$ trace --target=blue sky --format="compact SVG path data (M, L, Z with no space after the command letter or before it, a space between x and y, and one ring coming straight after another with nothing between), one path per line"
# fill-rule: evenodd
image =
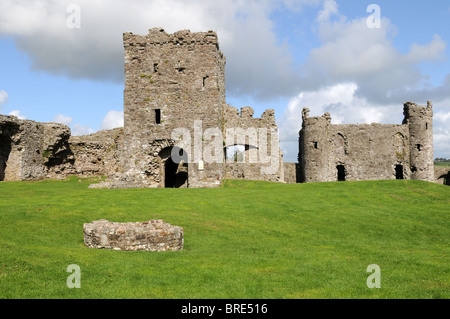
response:
M275 109L285 160L295 161L298 150L297 138L301 123L301 108L311 108L311 116L330 112L334 123L361 123L366 122L401 123L403 102L411 101L424 105L428 99L433 101L435 157L450 157L450 58L448 45L450 41L450 2L446 0L413 1L299 0L227 1L191 0L150 1L146 0L90 0L52 1L0 0L0 114L15 114L28 119L44 122L56 121L69 125L74 134L85 134L121 125L123 106L123 58L122 33L126 31L144 35L152 27L162 27L169 32L185 29L196 31L216 30L221 48L227 59L226 77L227 103L236 107L252 106L258 118L267 107ZM367 27L367 18L372 14L366 10L370 4L377 4L381 11L381 28ZM66 23L71 13L66 11L70 4L76 4L80 10L80 28L68 28Z

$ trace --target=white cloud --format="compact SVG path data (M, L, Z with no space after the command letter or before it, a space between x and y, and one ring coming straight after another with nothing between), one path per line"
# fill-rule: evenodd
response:
M357 95L366 98L373 103L402 103L413 95L425 99L431 90L422 90L429 78L419 69L419 64L425 62L436 62L442 60L447 45L438 35L434 35L430 42L425 44L412 44L409 51L405 53L400 52L392 43L398 29L386 18L382 18L381 28L368 28L366 17L349 21L335 11L331 5L327 12L334 12L339 17L334 20L319 19L318 34L322 45L310 51L308 58L302 67L303 75L302 86L303 90L314 91L321 88L345 82L354 82L358 84ZM445 83L443 91L448 93L449 83Z
M329 20L332 15L334 15L338 14L338 8L337 3L333 0L325 0L324 5L323 3L323 8L319 13L317 20L320 22L324 22Z
M433 141L435 146L434 151L434 157L449 158L450 158L450 131L448 128L444 127L434 127Z
M124 115L123 111L117 111L111 110L113 111L109 111L103 120L101 124L100 130L104 130L111 129L124 126Z
M20 119L24 120L26 119L26 115L25 117L23 114L21 114L20 110L13 110L8 114L10 115L18 117Z
M416 43L412 44L410 48L410 52L407 54L406 58L407 62L412 63L418 63L424 61L438 61L443 58L443 54L446 49L446 44L439 35L435 34L432 41L426 45L420 45Z
M450 123L450 112L446 112L442 111L437 113L434 115L434 120L436 121L446 123L444 122Z
M1 113L4 103L5 105L8 99L8 93L6 91L2 90L0 92L0 111Z
M72 117L66 116L62 114L57 114L54 118L54 122L56 123L60 123L69 126L71 125L73 121Z
M94 133L95 131L88 126L84 126L77 123L75 124L74 124L71 130L72 135L75 136L88 135Z
M163 27L168 33L187 28L194 32L212 29L218 32L221 49L227 57L227 84L229 91L261 97L272 97L287 93L294 94L293 88L299 77L292 67L292 58L287 47L279 44L274 33L270 14L281 6L297 10L306 5L317 5L319 0L256 0L240 1L178 0L132 0L128 1L114 0L105 1L97 0L79 0L75 2L80 8L81 28L67 28L66 21L70 15L65 10L74 0L49 1L41 0L0 0L2 9L0 13L0 34L14 37L17 48L32 56L32 68L58 74L65 74L71 77L123 82L123 53L122 36L123 32L130 31L137 34L146 34L151 27Z
M7 102L8 98L8 93L6 91L2 90L0 92L0 105L3 104L5 104Z

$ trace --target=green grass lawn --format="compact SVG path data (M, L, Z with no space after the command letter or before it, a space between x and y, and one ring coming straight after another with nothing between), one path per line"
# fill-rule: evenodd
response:
M215 189L126 189L122 190L88 189L90 181L73 178L67 181L21 182L0 182L0 298L251 298L450 298L450 187L419 181L392 181L294 184L242 181L226 181L223 187ZM83 224L99 219L123 222L159 219L184 228L185 248L179 252L133 252L91 249L83 245ZM379 264L381 271L381 289L369 289L365 283L369 275L366 271L370 264ZM66 284L69 264L78 264L81 269L81 289L69 289Z
M450 167L450 161L435 161L434 164L434 166L443 167Z

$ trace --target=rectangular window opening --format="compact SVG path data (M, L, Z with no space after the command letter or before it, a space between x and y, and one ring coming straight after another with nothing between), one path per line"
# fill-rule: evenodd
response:
M207 75L203 77L203 88L205 88L206 84L206 79L210 76Z
M418 151L420 152L421 150L421 145L419 144L416 145Z
M161 110L159 109L155 109L155 120L156 124L160 124L161 122Z

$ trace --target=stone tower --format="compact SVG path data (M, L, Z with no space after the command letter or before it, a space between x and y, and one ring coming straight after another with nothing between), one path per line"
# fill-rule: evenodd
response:
M195 130L200 132L210 128L223 128L223 112L225 104L225 58L219 48L217 35L214 31L192 33L188 30L179 31L173 34L167 34L163 29L153 28L144 36L124 33L123 38L125 54L124 126L124 151L122 166L132 180L141 186L156 187L200 187L220 183L223 169L222 164L214 163L201 163L202 134L195 154L193 144L186 150L176 150L182 158L181 163L172 160L172 152L174 145L173 131L178 128L187 129L194 140Z
M300 131L299 144L299 162L302 169L300 175L300 182L314 182L327 181L329 161L329 148L327 142L327 133L331 120L330 114L326 113L320 117L309 117L309 109L305 108L302 113L302 130ZM307 176L309 180L305 180Z
M152 28L147 35L135 35L129 32L123 34L125 73L124 108L124 134L118 171L106 181L92 186L96 187L119 188L141 187L191 188L220 186L223 178L231 178L274 181L284 182L284 165L279 147L278 131L273 109L266 110L260 118L253 118L254 110L250 107L242 107L241 112L225 103L225 68L226 60L219 47L217 34L212 31L191 33L188 29L169 34L160 28ZM243 146L247 160L237 163L228 163L226 150L236 146Z
M403 124L408 125L409 132L411 179L424 180L432 182L435 180L434 175L433 148L433 123L432 119L433 115L432 104L429 100L426 107L410 102L404 103L404 119Z

